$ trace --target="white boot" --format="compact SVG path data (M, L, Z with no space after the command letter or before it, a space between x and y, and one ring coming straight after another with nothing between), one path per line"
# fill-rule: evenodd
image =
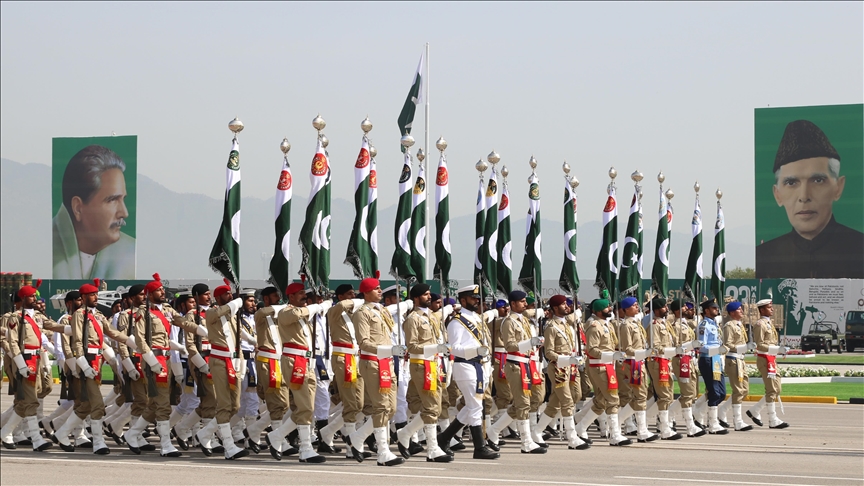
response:
M2 439L2 444L5 449L17 449L13 435L13 432L23 420L23 418L13 411L0 431L0 439Z
M547 446L542 436L547 426L552 422L553 418L544 413L540 413L539 416L538 422L536 423L532 432L532 437L533 441L542 447Z
M222 440L222 444L225 451L224 454L226 460L232 460L248 456L250 451L237 447L233 440L231 427L230 423L222 423L217 426L219 434Z
M608 417L608 429L610 434L609 439L609 444L615 446L622 446L629 445L633 442L621 434L621 430L618 421L618 414L613 414Z
M654 441L659 438L657 435L653 434L648 430L647 426L646 415L646 411L637 411L634 413L636 422L637 432L637 441L641 443Z
M706 431L700 427L696 426L694 421L692 408L683 408L682 411L686 425L687 429L687 437L699 437L706 434Z
M404 463L404 458L395 456L390 450L389 447L389 432L387 427L373 428L373 432L378 449L377 456L377 464L380 466L392 466L399 465ZM368 422L372 421L371 416Z
M7 422L11 417L14 412L14 404L1 413L0 416L0 427L5 427L5 426Z
M179 457L183 454L177 450L173 445L171 441L170 432L171 428L170 421L158 421L155 426L160 437L160 457ZM94 443L94 450L95 448L95 441Z
M587 449L591 446L579 438L576 432L575 425L572 416L562 418L565 434L568 441L568 449L581 450Z
M707 405L707 394L703 394L696 400L692 407L694 421L699 427L703 428L707 428L707 421L706 417Z
M336 416L329 419L327 425L319 429L319 453L325 448L325 452L336 452L333 442L335 433L341 429L345 423L341 413Z
M619 408L618 417L620 424L625 424L625 428L628 419L635 413L630 404L629 404L622 408Z
M281 460L282 456L282 453L287 451L284 444L286 436L292 431L297 428L296 424L290 417L286 417L277 427L276 423L280 421L273 421L272 424L273 430L266 435L268 444L269 442L271 455L277 460Z
M350 441L350 435L356 431L356 423L347 423L347 422L343 424L342 431L342 436L346 443ZM349 445L346 450L346 458L351 459L355 458L352 452L352 447ZM361 459L363 457L361 452Z
M54 437L62 449L67 452L74 452L75 448L73 443L68 439L74 429L76 429L84 421L73 413L54 434Z
M371 432L373 434L374 426L371 416L357 429L349 435L350 448L352 453L352 457L359 462L363 462L364 450L364 442ZM382 427L383 431L387 432L387 427Z
M574 413L573 418L574 418L574 422L578 425L581 421L584 416L592 410L593 398L589 398L589 399L582 401L582 405L578 412ZM584 434L579 433L580 437L584 437ZM577 430L578 432L578 426Z
M417 412L405 426L398 430L396 434L398 439L397 445L401 455L406 459L410 458L411 456L409 449L411 438L414 434L424 426L422 418Z
M56 408L50 415L44 417L41 421L42 425L46 432L52 435L55 431L51 424L53 420L61 416L69 408L74 404L64 404Z
M521 453L541 454L546 453L547 450L536 443L532 438L529 421L528 419L516 421L517 430L520 436L521 444Z
M232 439L235 443L242 441L246 438L243 434L243 431L246 427L243 417L238 414L233 415L228 423L231 425Z
M598 416L589 405L584 409L584 413L585 412L576 424L576 432L580 439L590 444L593 443L587 439L587 429L593 422ZM574 421L576 418L574 415Z
M174 428L175 435L180 446L184 450L188 450L189 446L188 441L190 440L192 433L192 427L202 419L200 417L194 410L183 417L177 425Z
M53 445L50 441L46 441L42 436L38 424L38 418L35 415L26 417L26 421L32 445L34 451L44 451L52 447Z
M623 423L624 433L625 435L629 436L633 436L638 435L638 427L634 415L631 414L626 420L622 422L620 419L620 413L619 416L619 423Z
M786 428L790 425L781 420L777 417L776 410L776 402L767 403L767 408L768 422L769 428L776 429L781 429Z
M326 461L325 457L318 454L312 446L311 442L312 424L306 425L298 425L297 427L299 440L299 461L303 463L322 463Z
M666 440L677 440L682 438L681 435L673 431L671 427L671 423L669 419L669 410L661 410L659 413L660 423L660 427L661 439Z
M673 400L668 409L669 411L670 426L674 427L678 411L681 410L681 405L679 400Z
M721 435L728 434L728 430L720 425L718 419L718 411L716 406L708 407L708 423L709 421L708 432L710 434L716 434Z
M493 444L497 446L498 445L500 433L513 422L513 419L507 411L505 410L499 418L493 423L491 428L487 428L486 435L487 433L487 439Z
M761 419L761 409L765 406L766 402L764 395L761 399L746 412L747 416L758 426L763 426Z
M142 446L145 445L146 441L142 441L140 434L150 423L142 417L137 417L135 422L130 427L123 435L124 439L132 452L140 455Z
M733 404L732 406L734 427L735 431L747 431L752 430L753 427L743 421L742 412L742 404Z
M610 437L609 425L607 417L609 416L604 412L597 417L598 427L601 437Z
M178 423L181 421L184 416L184 415L180 413L178 408L175 407L172 411L169 417L169 426L172 428Z
M106 455L110 453L110 448L105 444L103 432L103 422L101 419L97 420L93 420L91 420L91 425L93 449L93 453L97 455Z
M437 428L436 424L424 424L424 430L426 437L427 462L450 462L454 459L439 447L437 435Z
M204 419L206 423L195 435L200 448L205 456L211 456L213 447L212 440L218 425L215 418L211 418L209 419Z
M721 426L728 427L727 413L731 406L731 395L721 403L718 407L718 421L721 422Z
M92 443L89 438L86 431L87 423L88 418L85 418L80 424L74 428L72 434L75 438L75 446L85 448L92 448Z

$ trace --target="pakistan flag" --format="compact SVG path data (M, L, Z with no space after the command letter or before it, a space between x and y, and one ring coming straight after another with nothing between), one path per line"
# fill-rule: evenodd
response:
M239 254L241 210L241 189L240 185L241 177L239 161L239 144L236 137L233 141L227 165L226 184L223 218L217 237L209 257L209 264L212 269L239 287Z

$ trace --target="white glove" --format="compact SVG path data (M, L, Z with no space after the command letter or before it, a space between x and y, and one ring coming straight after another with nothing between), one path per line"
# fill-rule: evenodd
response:
M192 363L201 373L208 374L210 373L209 366L204 359L199 353L194 355L189 358Z
M324 300L321 305L320 303L321 308L321 312L325 312L326 313L333 305L333 301L331 300Z
M601 364L609 364L616 360L616 352L601 352L600 361Z
M81 356L75 359L78 367L83 373L86 378L91 379L95 378L97 374L95 370L91 367L84 356Z
M786 355L790 350L790 348L786 346L782 346L780 352L780 354Z
M622 361L626 358L626 354L625 353L620 351L616 351L613 355L613 359L616 361Z
M477 348L477 355L482 356L480 357L485 357L489 356L490 352L489 348L486 346L481 346Z
M781 347L779 346L768 346L768 352L767 354L776 356L777 354L781 354Z
M531 345L534 346L541 346L545 343L545 338L541 336L535 336L531 338Z
M739 354L744 354L746 353L748 349L748 345L746 344L736 345L736 353Z
M449 354L451 350L451 348L449 344L443 343L437 345L437 352L441 354Z
M63 330L63 334L64 334L67 336L71 336L72 332L71 329L71 325L65 325Z
M385 359L394 356L400 356L404 355L407 350L406 346L402 345L394 345L390 346L386 345L377 346L377 350L376 354L379 359Z
M674 347L664 347L663 350L663 357L669 359L670 359L675 356L676 352L676 348Z
M571 356L571 364L574 365L581 366L584 364L584 360L582 356Z
M708 356L712 357L720 354L720 350L721 351L719 346L714 346L716 347L709 347L708 350Z
M184 377L185 379L182 363L178 362L171 362L170 364L172 373L173 373L175 381L180 385L184 385Z
M687 345L687 343L686 342L684 346L680 346L676 348L676 352L678 355L682 355L686 354L687 350L687 348L683 347Z
M238 297L227 304L231 312L231 314L236 314L238 311L242 306L243 301L242 299Z
M754 342L751 342L747 343L747 349L748 351L752 351L756 349L756 343Z
M78 373L77 366L76 362L74 358L67 358L66 360L65 358L65 363L69 369L69 371L74 375L72 376L78 377Z
M208 331L206 327L207 326L199 325L195 331L196 335L200 336L205 338L208 337Z
M162 366L157 359L155 355L152 350L142 356L144 360L152 371L157 375L161 374L163 369Z
M568 366L573 363L571 363L571 357L569 356L563 355L559 355L557 359L557 365L559 368L563 368Z
M135 367L130 358L126 357L128 358L123 359L122 363L123 367L126 371L131 380L136 381L140 378L140 374Z
M532 339L528 339L520 342L517 344L519 352L524 353L531 351L533 345L532 342L533 337Z
M20 375L25 379L29 377L30 373L29 369L26 364L24 360L23 355L19 354L12 359L14 363L18 369Z
M125 343L126 346L136 352L138 348L134 336L129 336Z
M642 349L634 351L634 359L639 360L643 360L648 357L651 353L650 350L645 349Z
M116 355L113 349L109 346L103 346L103 356L106 363L113 367L116 365Z

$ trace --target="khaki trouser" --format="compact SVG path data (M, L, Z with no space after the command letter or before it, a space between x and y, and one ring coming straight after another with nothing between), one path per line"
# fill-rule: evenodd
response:
M498 370L499 368L499 360L493 360L493 369L492 374L495 387L495 402L498 409L503 411L512 403L513 398L507 378L499 378ZM505 369L507 365L505 362Z
M550 363L547 368L547 374L553 386L546 408L544 412L547 416L554 418L559 411L563 417L567 417L572 416L574 405L571 393L570 378L570 366L566 366L563 370L563 381L560 383L556 383L556 370L558 369L554 364Z
M637 385L631 385L630 382L632 375L631 367L629 361L624 361L620 366L622 373L617 375L619 382L619 397L624 389L629 396L629 405L635 411L646 411L648 393L648 372L647 367L644 361L642 367L642 375L641 384ZM625 406L623 402L619 402L619 406L623 408Z
M212 379L206 377L206 374L202 381L197 383L196 386L201 387L203 386L206 391L206 395L200 398L199 405L195 412L203 419L210 419L215 418L216 410L216 394L214 385Z
M540 405L544 402L546 393L546 383L541 371L540 370L540 362L535 363L541 376L541 383L538 385L531 385L531 392L529 412L532 413L536 413L539 409Z
M354 360L358 367L356 381L347 383L344 379L345 373L345 358L342 354L333 353L331 360L333 375L332 382L336 384L339 396L343 404L342 416L345 423L356 423L356 416L362 410L364 414L371 415L371 406L364 405L364 392L365 382L363 377L359 371L359 356L355 356Z
M531 406L531 394L533 394L535 386L530 386L530 393L523 389L523 381L520 364L507 361L505 371L507 379L512 397L512 404L508 410L508 414L515 420L527 420L528 418Z
M441 394L439 390L424 390L424 384L426 377L425 364L411 363L409 365L410 379L407 392L407 399L409 411L413 414L420 412L424 424L436 424L441 410ZM441 387L442 385L439 379L437 386Z
M170 387L157 386L158 396L154 397L148 397L148 388L146 376L142 373L141 377L136 381L132 381L133 402L131 408L131 415L142 417L151 422L168 420L171 412L170 399ZM92 388L88 388L88 392L93 396ZM169 372L169 383L173 378ZM81 415L76 408L76 414L83 418ZM74 381L81 381L78 378ZM76 398L76 405L79 403ZM86 380L91 382L94 380ZM79 386L76 390L80 390Z
M232 416L236 414L239 410L240 404L240 390L241 384L238 376L233 390L229 383L227 367L223 359L211 356L209 362L216 401L216 410L215 417L218 424L222 424L229 423Z
M456 386L455 380L451 380L450 387L444 389L439 388L440 405L440 409L438 417L440 419L449 419L450 393L449 388ZM444 387L444 383L438 386L440 387ZM452 366L452 363L449 365Z
M615 365L616 375L619 385L618 395L619 399L619 407L623 408L629 404L633 406L632 402L633 398L633 387L629 386L630 372L629 363L625 361L621 363L616 362Z
M147 380L142 372L140 378L131 382L131 388L133 396L133 400L130 410L132 416L143 416L147 408L149 400L147 392ZM77 378L73 378L73 389L77 390L80 388L75 384L79 379Z
M781 391L781 379L779 375L775 375L774 377L769 379L768 374L768 370L767 359L759 356L757 356L757 367L763 379L765 390L765 399L767 403L772 403L777 401Z
M586 400L592 392L591 382L587 371L587 363L586 367L580 375L580 379L581 397Z
M576 403L582 400L582 387L581 382L583 373L579 373L578 367L571 367L571 376L569 385L570 389L571 397L575 406Z
M386 427L390 419L395 414L396 406L396 395L397 383L395 379L391 379L391 386L389 391L381 390L379 386L379 365L377 360L359 359L359 369L364 381L364 408L367 403L370 407L370 415L373 420L373 425L375 428ZM395 377L391 360L390 371L390 376Z
M23 398L18 401L16 393L14 401L14 410L16 414L23 418L37 415L37 410L39 405L37 393L38 394L39 377L36 382L32 382L26 379L21 378L19 374L18 379L18 387L23 388ZM13 372L18 373L17 370Z
M663 411L668 410L669 406L674 401L674 394L673 381L671 376L672 368L670 359L669 368L670 376L668 377L669 381L664 384L660 383L660 363L652 359L648 359L647 367L650 373L651 379L657 399L658 410Z
M94 379L73 378L76 397L74 405L74 412L79 418L84 419L89 415L94 420L99 420L103 418L105 414L105 407L99 384ZM86 388L88 396L88 401L81 401L82 392L82 388Z
M672 366L678 382L680 394L679 401L683 409L690 408L696 399L697 395L698 376L696 372L696 366L692 366L696 363L696 357L691 358L690 376L688 382L684 383L681 379L681 370L680 357L677 356L672 359Z
M315 373L314 361L310 360L307 364L305 377L302 384L291 384L290 382L295 363L295 357L292 355L282 355L282 367L284 375L288 377L285 381L289 383L292 398L291 403L292 414L291 419L298 425L310 425L312 422L312 418L314 410L314 401L317 385Z
M725 366L725 372L732 390L732 404L741 404L746 396L749 394L749 380L746 374L739 376L738 364L736 359L727 356Z
M598 416L604 412L608 415L617 414L619 407L619 402L617 390L608 390L607 374L605 366L595 367L597 366L588 366L587 373L595 393L592 405L592 409Z
M256 358L257 386L259 393L259 397L263 396L268 411L269 411L271 420L276 421L281 421L289 407L289 396L288 387L285 381L283 374L278 387L269 387L270 365L270 361L261 361Z

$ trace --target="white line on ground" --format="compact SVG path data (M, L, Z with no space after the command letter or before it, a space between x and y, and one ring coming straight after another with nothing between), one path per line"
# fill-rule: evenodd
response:
M857 478L845 477L834 477L812 476L789 475L775 474L761 474L746 472L748 473L730 472L727 471L719 472L699 471L689 470L659 470L659 472L681 473L694 474L705 474L728 475L754 476L775 477L810 479L842 480L857 481L864 481L864 477Z
M860 448L842 448L820 447L798 446L784 446L753 444L736 444L730 443L722 444L716 444L721 447L730 447L751 449L756 448L789 450L787 449L812 451L851 452L864 453L864 449ZM681 448L688 449L692 448L691 446L682 444L682 445L663 443L663 448Z
M735 484L754 485L777 486L820 486L794 483L780 483L758 482L729 481L717 480L708 480L676 478L660 477L647 477L625 476L614 476L615 479L626 479L652 481L667 481L690 482L721 484Z

